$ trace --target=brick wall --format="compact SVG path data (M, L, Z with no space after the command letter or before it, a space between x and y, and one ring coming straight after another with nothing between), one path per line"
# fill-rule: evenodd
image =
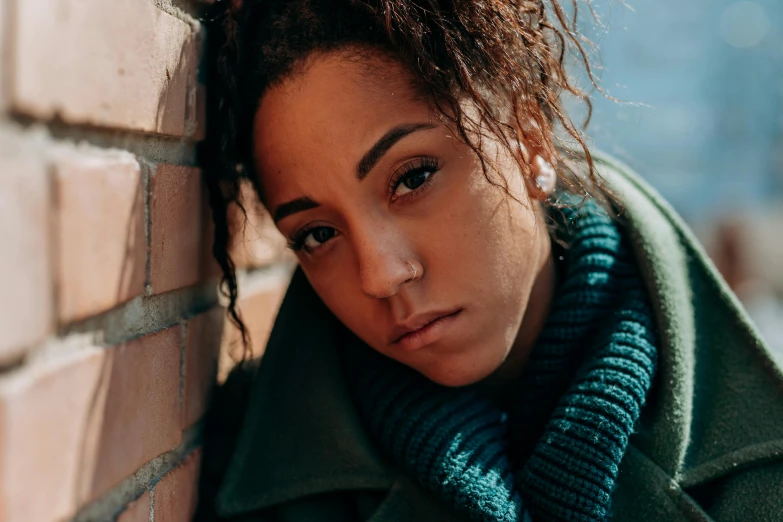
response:
M198 71L203 35L197 17L201 6L194 0L0 0L0 333L0 521L29 522L118 520L124 522L189 520L195 500L195 483L199 467L201 420L215 379L226 374L237 353L237 333L225 320L216 284L218 272L210 256L210 220L195 154L196 144L203 135L203 89ZM255 355L260 355L292 269L291 259L282 252L283 242L256 203L250 224L236 235L233 249L240 266L242 307L253 336Z

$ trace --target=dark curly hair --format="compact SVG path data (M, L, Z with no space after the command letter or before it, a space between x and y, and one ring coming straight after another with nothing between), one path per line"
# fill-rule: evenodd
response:
M566 72L566 56L575 55L596 88L585 46L590 43L577 31L578 0L571 0L570 13L556 0L226 0L217 2L206 19L208 82L207 136L201 151L215 229L213 253L222 270L221 292L229 299L228 314L240 331L246 352L249 345L248 334L236 306L238 288L234 264L228 250L230 238L229 208L233 204L245 215L239 196L241 184L247 179L263 201L257 176L253 175L252 146L252 118L265 91L294 72L313 52L373 50L402 63L411 73L416 89L429 101L436 114L454 127L463 141L478 155L487 178L487 161L479 141L488 132L517 157L521 172L528 173L529 167L520 153L520 142L527 143L550 159L560 171L572 173L558 180L569 191L586 194L596 187L599 199L606 200L582 131L573 123L564 109L562 95L568 93L586 104L588 124L591 106L588 95L570 80ZM576 147L556 138L561 129ZM476 107L476 114L464 111L464 100ZM582 174L576 175L575 164L581 165Z

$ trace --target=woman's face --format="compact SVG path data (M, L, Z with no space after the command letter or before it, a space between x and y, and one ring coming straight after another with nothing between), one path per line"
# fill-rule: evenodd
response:
M402 66L380 58L345 59L340 53L313 56L304 67L263 95L254 123L254 153L265 202L282 234L289 239L313 288L334 314L370 347L416 370L433 381L448 386L468 385L489 376L507 360L512 347L538 333L525 330L540 328L541 309L549 305L547 298L537 298L548 264L551 247L538 203L530 200L514 159L494 142L485 139L483 147L506 182L510 193L525 204L514 201L501 189L487 182L476 154L430 111L428 104L414 93Z

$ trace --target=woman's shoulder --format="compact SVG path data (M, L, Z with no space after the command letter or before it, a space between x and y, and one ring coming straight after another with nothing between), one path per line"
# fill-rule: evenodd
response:
M664 199L630 168L613 158L600 154L595 158L599 173L624 206L622 218L654 308L661 344L659 358L657 383L652 390L633 443L658 469L684 489L699 491L711 484L737 484L750 497L748 486L764 484L771 468L783 469L783 374L752 322L689 228Z

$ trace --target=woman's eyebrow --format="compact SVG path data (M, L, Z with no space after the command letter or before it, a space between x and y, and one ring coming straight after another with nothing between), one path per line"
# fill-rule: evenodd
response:
M375 165L390 148L400 140L410 134L419 130L436 128L436 125L429 123L418 123L414 124L404 124L396 126L388 131L365 153L357 165L356 174L358 179L361 180L365 178Z
M437 125L430 123L417 123L413 124L404 124L394 127L385 133L363 156L357 166L357 177L360 181L365 178L375 165L391 147L403 138L419 130L432 129ZM286 217L296 213L318 207L320 204L308 197L302 197L280 204L273 213L273 219L275 223Z
M301 197L279 205L275 210L273 214L273 219L275 223L292 214L320 206L321 205L308 197Z

